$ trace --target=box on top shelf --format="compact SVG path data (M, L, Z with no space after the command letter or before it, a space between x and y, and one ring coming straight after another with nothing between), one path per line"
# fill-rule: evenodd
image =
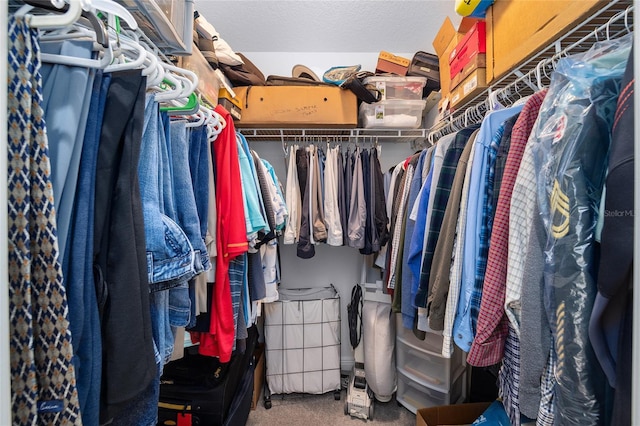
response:
M342 89L336 86L327 85L325 86L256 86L234 87L235 92L243 107L242 114L238 127L281 127L285 126L294 128L309 127L356 127L358 119L357 97L352 91Z
M370 84L375 86L382 94L382 100L400 99L401 100L422 100L423 89L427 81L426 77L411 77L389 76L373 76L365 78L363 82L366 85Z
M471 18L462 18L457 30L454 26L451 20L447 16L441 26L432 44L439 58L440 78L442 97L440 104L442 105L450 103L450 83L451 79L449 61L449 55L468 31L480 20Z
M414 55L412 59L407 72L407 76L419 76L427 78L427 82L423 91L423 97L427 97L430 92L440 90L440 80L439 61L437 55L418 50Z
M450 53L449 55L450 77L452 79L471 61L478 55L481 54L486 53L486 25L484 21L479 21L468 31L462 39Z
M359 113L359 119L360 123L363 128L383 128L406 129L412 129L420 127L422 120L422 113L427 102L423 100L386 100L371 104L361 103Z
M451 91L450 96L450 107L455 108L463 104L487 89L486 76L486 68L478 68L468 76Z
M482 53L483 54L478 54L465 65L456 75L452 77L450 84L450 91L453 92L456 87L466 78L473 73L476 69L481 68L486 68L486 54Z
M405 76L408 70L411 61L409 59L395 55L389 52L381 51L379 55L375 71L377 73L391 73L396 74L401 76Z
M487 36L487 76L488 82L495 80L520 65L528 58L538 52L575 27L575 23L583 21L586 17L591 15L603 5L602 0L495 0L494 4L486 12Z
M224 107L230 114L233 118L237 120L241 120L242 114L242 105L240 101L237 97L233 97L229 91L225 88L220 88L218 93L218 103Z

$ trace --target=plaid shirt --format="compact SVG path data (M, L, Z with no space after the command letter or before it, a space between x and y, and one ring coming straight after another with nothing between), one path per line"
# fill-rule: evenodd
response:
M465 243L463 259L462 281L457 315L454 325L454 339L456 343L463 351L468 352L473 341L478 312L480 307L483 279L492 218L491 192L487 192L487 182L493 182L493 169L502 132L498 138L493 138L504 121L520 111L523 106L518 106L492 112L484 119L475 142L478 146L473 163L469 193L467 223L465 233Z
M394 290L396 281L396 274L398 254L400 249L400 242L403 231L402 225L405 207L409 192L410 187L410 183L412 179L414 170L414 166L409 164L403 178L403 182L401 185L402 192L398 201L399 205L393 232L391 249L389 281L387 287Z
M536 426L553 426L554 422L554 412L555 406L553 397L556 380L555 378L556 360L555 350L551 348L547 364L541 380L541 399L536 424Z
M471 135L478 126L473 126L464 129L456 133L455 138L446 151L443 160L433 199L433 203L429 207L432 212L428 232L426 236L426 245L422 260L419 287L414 303L419 307L426 307L429 288L430 271L436 246L450 193L452 184L455 176L458 162L463 150Z
M453 254L453 258L450 275L450 287L447 297L443 335L443 342L442 353L443 357L450 358L454 351L452 339L453 327L459 299L461 284L463 251L464 247L464 237L466 226L467 208L471 173L474 156L476 148L475 139L468 142L473 143L469 159L467 163L459 210Z
M504 126L504 132L500 144L495 164L494 189L492 199L493 211L496 212L500 192L504 173L506 167L506 163L510 149L512 132L514 126L520 114L518 114L505 121Z
M470 351L468 361L474 365L485 366L496 364L502 359L505 339L507 334L507 321L504 315L505 291L507 270L506 266L509 246L509 223L512 195L525 147L547 90L534 94L526 103L513 128L509 152L505 166L498 203L494 218L494 224L491 236L483 289L485 293L492 297L483 297L479 313L475 339Z
M477 328L477 320L480 308L483 291L482 290L487 261L491 231L493 223L493 188L495 169L495 161L497 157L499 145L501 141L504 131L504 125L501 125L495 133L486 153L487 171L484 177L484 181L481 206L482 212L482 219L480 228L478 248L476 262L476 268L475 285L472 292L470 309L472 325L474 332Z
M524 269L527 249L532 228L534 207L536 202L537 181L532 150L532 144L527 144L513 189L509 219L508 254L506 281L506 288L504 309L509 320L518 334L520 330L519 326L520 322L521 305L520 300L524 276Z
M499 395L502 399L505 410L509 417L512 425L521 425L519 402L520 382L520 373L521 369L520 362L520 344L518 336L511 327L506 338L504 361L499 373Z

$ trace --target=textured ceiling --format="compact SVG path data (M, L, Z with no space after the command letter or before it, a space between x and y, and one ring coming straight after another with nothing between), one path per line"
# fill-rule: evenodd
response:
M251 1L195 0L195 7L217 30L235 51L248 52L377 52L384 50L394 53L423 51L434 52L431 43L445 16L450 15L455 23L454 0L409 0L399 1L365 0L356 1L340 0L325 1L313 0L271 0Z

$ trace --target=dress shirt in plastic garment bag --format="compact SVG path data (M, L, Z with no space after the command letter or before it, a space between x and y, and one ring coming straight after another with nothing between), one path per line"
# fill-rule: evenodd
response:
M588 335L589 320L597 290L596 284L598 257L594 236L606 169L611 130L622 77L630 49L630 36L619 39L595 44L589 52L560 60L553 76L549 92L542 106L533 134L538 140L533 152L538 178L538 200L547 235L545 251L544 304L551 325L555 350L557 356L555 400L555 416L557 424L570 425L597 425L603 422L603 392L605 388L604 375L593 352Z

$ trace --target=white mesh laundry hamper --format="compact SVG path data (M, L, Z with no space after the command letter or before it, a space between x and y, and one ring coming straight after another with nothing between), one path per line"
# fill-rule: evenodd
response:
M263 304L266 369L266 380L269 393L265 391L265 407L270 408L270 394L278 394L301 393L318 394L334 391L337 400L340 396L340 297L334 286L326 288L296 289L279 289L280 301Z

